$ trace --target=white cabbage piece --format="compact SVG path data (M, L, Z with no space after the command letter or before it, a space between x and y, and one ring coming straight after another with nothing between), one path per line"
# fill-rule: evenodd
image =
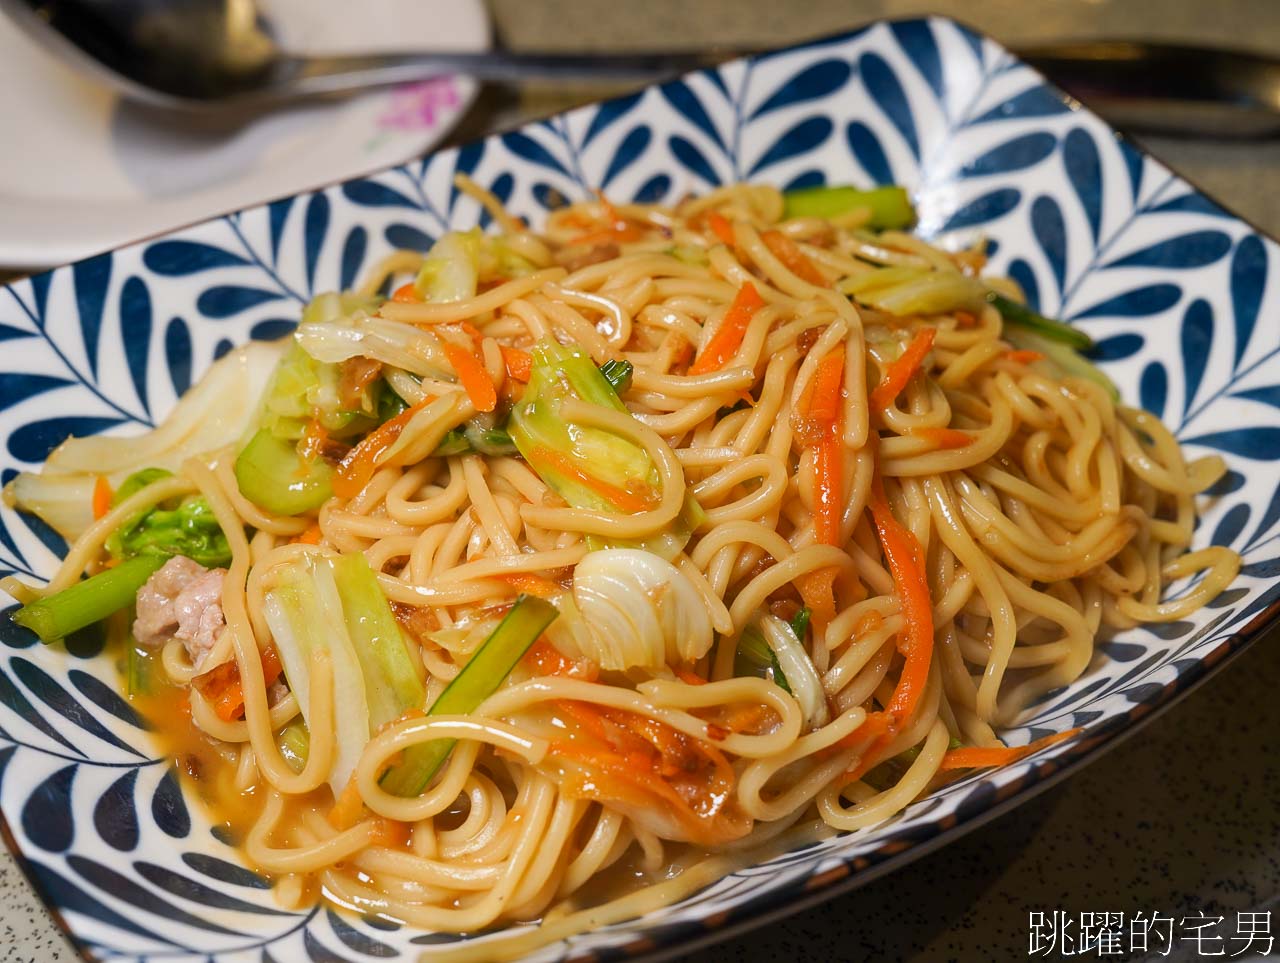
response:
M274 342L252 342L221 357L156 428L142 435L126 437L112 435L70 438L53 450L39 472L22 472L4 488L5 504L36 515L66 538L75 539L93 523L92 494L99 475L105 477L114 489L138 469L156 467L176 472L187 458L219 449L238 441L255 415L259 396L287 344L287 339Z
M704 656L713 642L712 624L704 601L692 583L673 564L652 553L637 549L606 549L590 553L576 566L573 583L573 599L589 631L572 637L583 655L606 669L620 670L634 667L657 668L669 663L692 662Z

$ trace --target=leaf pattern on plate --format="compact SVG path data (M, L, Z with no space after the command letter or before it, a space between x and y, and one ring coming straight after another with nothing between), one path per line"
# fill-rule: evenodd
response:
M133 431L161 418L213 360L250 338L278 337L294 328L301 304L320 291L347 288L395 245L426 249L444 230L489 224L489 215L453 181L463 173L535 224L550 210L603 188L613 201L665 201L748 177L780 185L904 183L918 204L921 230L955 247L988 237L992 270L1012 276L1037 308L1084 325L1097 342L1090 356L1110 373L1126 398L1160 412L1193 454L1219 453L1229 462L1196 535L1197 544L1230 544L1246 556L1240 581L1190 620L1123 633L1101 645L1090 674L1032 708L1014 741L1078 724L1110 732L1191 686L1247 638L1238 633L1280 600L1280 486L1267 469L1280 445L1280 336L1274 244L1148 159L993 43L950 21L934 18L885 24L706 71L317 192L283 199L16 283L0 292L0 483L39 461L69 434ZM460 939L326 909L297 914L276 906L270 881L244 866L225 827L212 826L119 689L113 655L92 632L48 648L0 614L0 806L44 893L87 947L111 959L276 960L412 959ZM544 955L609 958L671 949L713 927L774 910L835 878L899 859L1087 753L1068 743L1027 762L962 778L871 832L807 846L734 874L659 915L582 935ZM67 545L44 524L0 505L0 570L46 577Z

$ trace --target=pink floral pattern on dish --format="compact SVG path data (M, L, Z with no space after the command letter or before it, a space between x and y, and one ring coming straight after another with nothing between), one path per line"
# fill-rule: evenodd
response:
M435 128L440 121L441 115L460 106L460 97L452 77L438 77L400 86L393 91L386 111L378 118L377 124L380 130L414 131L426 131Z

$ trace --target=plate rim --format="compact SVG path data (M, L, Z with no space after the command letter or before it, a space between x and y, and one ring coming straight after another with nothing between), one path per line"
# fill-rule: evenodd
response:
M692 953L842 896L889 874L1008 813L1075 774L1146 727L1224 669L1268 633L1280 630L1280 597L1221 640L1152 695L1095 725L1085 736L1053 747L1052 755L1031 766L1015 780L994 790L994 800L979 809L933 821L928 837L888 839L857 858L838 857L839 864L796 885L736 901L724 911L696 918L677 930L654 933L639 932L605 950L568 951L563 959L572 963L597 963L616 958L655 963ZM949 24L998 49L1010 62L1034 74L1046 90L1074 114L1094 118L1123 146L1157 163L1260 238L1280 248L1280 238L1221 201L1215 195L1170 166L1138 140L1113 126L1081 99L1064 90L998 40L959 17L938 13L877 18L853 28L813 37L635 88L620 95L500 126L473 140L453 144L446 133L427 151L404 162L320 184L176 225L111 247L99 253L35 271L16 281L56 272L113 251L140 246L178 232L264 208L275 201L314 194L406 167L440 151L459 148L584 109L596 108L634 94L729 66L853 40L879 27L918 24ZM48 914L82 960L98 963L90 945L77 935L19 847L4 811L0 808L0 838ZM985 778L977 773L956 780L952 785L978 784ZM474 102L474 97L459 114L456 124Z

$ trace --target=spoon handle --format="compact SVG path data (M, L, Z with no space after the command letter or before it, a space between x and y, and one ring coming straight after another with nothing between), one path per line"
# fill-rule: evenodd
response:
M554 82L649 82L708 67L745 53L731 50L721 54L694 52L665 52L576 54L500 51L446 52L288 59L279 75L279 91L285 95L314 95L335 93L373 86L381 86L445 75L464 74L483 81L510 83L534 80Z
M1029 48L1018 52L1024 60L1122 129L1183 135L1252 138L1280 135L1280 60L1240 51L1165 44L1118 42L1091 42ZM465 74L486 81L509 83L537 80L556 82L652 82L713 65L749 52L729 49L707 52L588 53L584 54L497 51L452 52L286 59L271 83L259 95L274 101L345 92L450 74Z

